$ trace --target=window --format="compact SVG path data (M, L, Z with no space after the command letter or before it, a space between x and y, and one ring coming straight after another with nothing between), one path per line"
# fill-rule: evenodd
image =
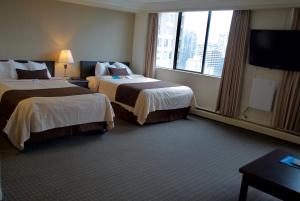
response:
M176 33L177 29L178 13L161 13L159 16L158 40L159 42L157 46L156 61L156 65L160 67L164 67L173 66L175 50Z
M181 22L179 42L178 48L177 61L177 69L187 70L201 72L202 59L204 48L206 33L206 28L208 16L208 12L182 12ZM198 26L200 25L206 25L204 26Z
M204 74L214 75L217 76L221 77L223 67L226 50L231 22L232 15L232 11L214 11L211 13L211 17L209 33L207 44L206 57L205 56L204 70Z
M167 39L167 47L157 46L157 66L196 72L221 77L222 72L230 28L232 15L232 11L201 11L199 12L162 13L159 16L159 23L158 40L162 40ZM164 57L158 54L163 52L161 50L168 52L169 57Z
M168 47L168 39L165 39L164 43L164 47Z

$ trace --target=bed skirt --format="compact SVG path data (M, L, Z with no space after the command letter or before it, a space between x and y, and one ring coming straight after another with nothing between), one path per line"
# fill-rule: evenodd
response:
M35 133L31 133L31 137L29 141L29 143L31 142L35 142L45 140L61 137L66 136L79 134L88 133L93 133L91 132L102 134L106 132L106 122L97 122L93 123L90 123L78 125L71 126L59 128L56 128L41 132Z
M176 109L170 110L161 110L153 112L150 112L148 116L147 117L145 124L159 123L172 121L181 119L186 118L190 110L190 106L185 108ZM111 104L114 110L116 117L118 117L132 123L139 124L137 121L137 116L136 116L131 112L127 110L120 105L116 103L111 102Z
M31 133L30 139L24 144L31 143L46 140L67 136L79 134L90 133L104 134L107 130L107 126L106 122L93 122L95 123L90 123L77 125L65 127L51 129L46 131L40 132L35 133L35 132ZM6 136L7 139L7 135L3 132L3 130L6 124L6 121L2 118L0 118L0 127L1 131L0 133Z

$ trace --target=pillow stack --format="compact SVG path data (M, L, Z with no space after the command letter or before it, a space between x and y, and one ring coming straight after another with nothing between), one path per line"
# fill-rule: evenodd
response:
M18 79L49 79L48 75L47 74L47 69L37 70L28 70L16 69L18 77Z
M49 80L51 77L51 75L46 64L44 63L40 63L29 61L28 62L29 70L33 71L36 70L42 70L46 69L47 73L47 76Z
M108 70L111 76L127 76L129 75L127 70L125 69L127 68L114 68L108 67Z
M11 78L16 79L18 79L17 69L25 70L29 70L28 65L28 63L20 63L12 60L8 62L10 62L10 68Z
M95 76L99 78L100 78L103 76L111 75L112 76L125 76L132 75L133 73L130 68L126 65L122 63L118 62L114 62L111 66L109 63L110 62L101 62L103 63L97 62L95 69Z
M0 79L6 79L11 78L10 67L10 62L8 61L6 62L0 62Z
M45 63L39 63L31 61L29 61L26 63L21 63L11 60L10 60L6 62L0 62L0 79L50 79L51 75ZM25 72L26 76L23 76Z

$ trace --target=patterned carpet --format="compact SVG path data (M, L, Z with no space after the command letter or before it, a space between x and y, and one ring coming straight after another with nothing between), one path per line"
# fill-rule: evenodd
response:
M129 201L233 201L238 200L241 176L238 170L240 166L276 148L282 148L300 155L299 146L241 129L193 116L189 116L188 120L182 120L168 123L145 126L141 127L121 121L116 121L116 128L108 134L102 136L96 135L76 136L53 140L28 146L25 152L21 153L12 148L6 140L1 137L0 142L2 157L2 188L5 201L110 201L114 200ZM275 201L276 199L250 187L248 194L248 201Z

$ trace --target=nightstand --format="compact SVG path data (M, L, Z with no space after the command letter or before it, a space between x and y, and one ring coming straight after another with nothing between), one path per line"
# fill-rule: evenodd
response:
M68 79L68 82L75 85L85 88L88 88L88 81L87 80L79 79Z

